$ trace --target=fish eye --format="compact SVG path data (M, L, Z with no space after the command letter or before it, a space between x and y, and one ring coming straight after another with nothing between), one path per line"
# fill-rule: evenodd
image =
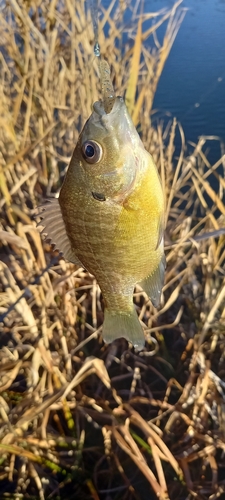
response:
M101 160L102 156L102 148L97 142L93 141L87 141L83 143L82 148L82 153L83 157L87 163L93 164L97 163Z

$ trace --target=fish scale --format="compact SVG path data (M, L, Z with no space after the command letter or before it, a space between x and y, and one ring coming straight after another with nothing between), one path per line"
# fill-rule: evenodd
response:
M139 346L143 344L144 337L142 328L133 305L133 290L138 282L156 307L159 303L164 276L165 264L163 241L163 226L164 208L162 188L157 169L151 156L145 149L135 128L122 98L117 96L110 112L106 113L103 103L99 102L94 104L92 113L85 125L77 143L58 198L44 208L42 215L42 224L46 229L47 234L68 259L84 267L95 276L102 292L105 304L103 330L103 337L108 343L117 337L123 336Z
M84 267L95 276L101 289L105 305L102 333L105 340L109 343L116 338L122 336L132 341L137 346L142 346L144 338L143 331L133 304L134 285L138 282L150 298L156 308L159 304L164 279L165 263L163 230L164 232L164 208L162 187L158 172L151 155L145 150L142 142L133 124L123 99L115 96L108 64L101 56L98 40L98 0L92 0L91 8L94 32L94 52L98 59L98 63L102 93L102 100L94 103L92 112L81 133L76 146L58 198L45 206L41 215L45 233L68 260Z

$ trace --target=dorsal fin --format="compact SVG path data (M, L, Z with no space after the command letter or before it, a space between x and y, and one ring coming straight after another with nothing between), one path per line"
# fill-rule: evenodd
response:
M71 248L71 244L67 234L66 229L58 199L56 198L52 200L48 200L46 204L43 205L38 208L38 214L41 218L41 222L38 223L38 225L43 227L41 233L45 235L45 239L50 241L55 247L56 250L57 248L61 253L62 251L64 258L80 267L84 267L83 265L75 255L73 249Z

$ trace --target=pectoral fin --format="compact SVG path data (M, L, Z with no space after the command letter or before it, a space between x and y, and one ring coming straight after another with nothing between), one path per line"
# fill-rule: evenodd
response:
M164 232L164 223L163 214L162 216L159 220L158 231L158 238L155 250L156 250L160 247L161 243L163 246Z
M77 257L75 255L66 232L66 229L58 199L49 200L46 204L41 206L38 210L38 214L42 219L38 226L43 226L44 228L41 232L45 235L45 239L50 241L59 251L63 253L64 257L69 261L79 266L80 267L84 267Z
M161 293L164 281L164 277L166 264L166 260L164 254L157 268L153 274L147 277L139 283L142 288L151 300L151 301L154 306L154 307L158 307L160 302Z

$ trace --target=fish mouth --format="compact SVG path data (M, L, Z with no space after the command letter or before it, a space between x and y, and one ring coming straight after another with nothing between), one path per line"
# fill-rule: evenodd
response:
M127 112L123 97L117 96L114 101L112 108L110 112L106 112L105 105L103 101L98 101L93 104L92 122L96 127L100 127L101 129L105 130L107 134L115 131L116 136L119 130L123 134L122 130L127 126L128 119L127 121Z
M99 117L106 117L115 113L119 112L124 102L123 98L118 96L118 97L115 98L112 108L108 114L105 110L105 105L103 101L96 101L93 105L93 109Z

